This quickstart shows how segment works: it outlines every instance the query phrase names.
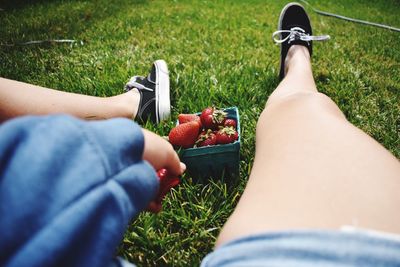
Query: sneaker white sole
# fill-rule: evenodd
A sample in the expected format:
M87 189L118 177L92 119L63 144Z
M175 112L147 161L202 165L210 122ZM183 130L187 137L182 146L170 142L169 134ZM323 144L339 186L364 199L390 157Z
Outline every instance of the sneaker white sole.
M154 64L156 68L156 91L155 95L156 99L156 117L157 123L168 118L170 115L170 85L169 74L166 62L163 60L156 60Z

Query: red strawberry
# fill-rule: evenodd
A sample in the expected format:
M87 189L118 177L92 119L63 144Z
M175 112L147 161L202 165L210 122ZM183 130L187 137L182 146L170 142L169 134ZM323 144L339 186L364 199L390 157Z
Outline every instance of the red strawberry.
M178 177L172 177L165 168L161 169L157 172L158 178L159 176L160 185L158 194L156 198L156 201L161 201L164 197L170 190L172 188L176 186L180 183L180 181Z
M236 130L232 127L225 127L221 129L216 133L217 141L218 144L226 144L231 143L237 140L238 138L238 134Z
M226 119L224 123L224 127L234 127L232 128L236 129L236 121L233 119Z
M179 114L178 117L179 124L181 124L191 121L197 121L201 124L200 117L198 115L194 114ZM199 126L201 127L201 125Z
M170 189L176 186L180 183L180 181L178 177L172 177L172 176L168 174L167 170L164 168L157 171L157 175L159 179L160 184L159 189L159 191L155 199L155 200L152 201L148 207L148 210L152 212L157 213L162 210L162 203L161 203L166 194L170 191Z
M167 170L164 168L161 169L157 171L157 175L160 181L166 179L167 177Z
M197 141L196 142L197 147L201 147L206 146L215 145L217 141L216 135L209 129L206 131L202 131L199 136Z
M221 110L217 109L213 107L207 107L207 108L203 110L200 116L201 122L204 128L207 129L213 129L213 130L217 129L220 124L221 126L226 118L227 114L227 113Z
M186 123L180 124L172 129L169 134L169 140L171 144L176 146L180 146L184 148L189 148L193 146L197 139L200 128L200 126L198 122L195 121L191 121Z

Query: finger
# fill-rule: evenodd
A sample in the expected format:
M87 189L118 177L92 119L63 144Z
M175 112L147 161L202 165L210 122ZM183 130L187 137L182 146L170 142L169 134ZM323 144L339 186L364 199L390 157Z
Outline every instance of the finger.
M181 171L183 174L186 170L186 164L182 162L180 162L181 170Z
M166 163L167 163L164 167L167 169L170 174L174 176L178 176L182 175L183 171L181 163L179 158L177 154L173 149L169 154L169 156Z
M171 175L176 176L180 176L186 169L185 164L181 163L177 153L176 153L171 144L156 134L152 132L142 128L143 132L145 141L144 147L143 158L151 164L156 171L162 168L166 168Z
M165 168L173 175L179 176L183 173L179 158L177 154L174 150L171 144L156 134L143 128L144 139L145 139L143 158L149 162L153 166L156 171L162 168Z
M165 146L164 142L167 142L154 133L145 129L141 129L143 130L144 138L144 144L143 159L147 161L152 165L155 170L159 170L163 166L165 161L166 161L166 155Z

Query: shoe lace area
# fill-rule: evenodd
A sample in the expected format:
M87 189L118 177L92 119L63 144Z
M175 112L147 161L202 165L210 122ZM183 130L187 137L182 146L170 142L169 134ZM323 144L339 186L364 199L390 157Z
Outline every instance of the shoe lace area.
M299 27L294 27L289 30L279 30L274 32L272 36L273 41L277 44L279 44L283 43L287 41L289 45L292 42L296 40L300 40L308 42L309 41L326 41L330 39L330 36L328 35L313 36L306 33L304 32L306 31ZM285 38L281 39L276 37L278 34L280 38L281 36L282 38L282 33L288 33L288 34Z
M141 76L133 76L130 80L125 86L125 90L126 92L132 90L130 89L135 88L141 90L153 91L153 89L149 88L138 82L136 81L139 79L144 80L142 79L146 79L145 78Z

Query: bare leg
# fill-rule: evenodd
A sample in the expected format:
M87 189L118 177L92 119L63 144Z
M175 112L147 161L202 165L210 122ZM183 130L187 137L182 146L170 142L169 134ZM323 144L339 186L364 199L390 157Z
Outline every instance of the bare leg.
M28 115L37 115L61 113L67 113L85 119L105 119L115 117L122 117L131 118L135 117L139 104L140 97L137 90L132 90L126 93L119 95L105 98L82 95L54 90L12 80L0 78L0 122L17 116Z
M254 165L246 188L234 212L225 225L217 241L217 246L230 240L249 235L269 231L310 228L329 229L336 229L344 225L351 225L396 233L400 233L400 164L396 158L369 136L348 122L335 104L326 96L317 92L312 76L310 61L307 49L301 46L292 46L287 57L288 74L270 97L265 108L258 121L256 137L256 155Z

